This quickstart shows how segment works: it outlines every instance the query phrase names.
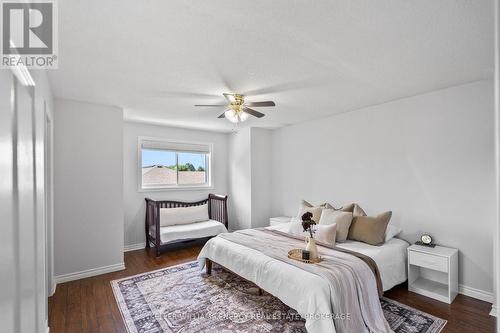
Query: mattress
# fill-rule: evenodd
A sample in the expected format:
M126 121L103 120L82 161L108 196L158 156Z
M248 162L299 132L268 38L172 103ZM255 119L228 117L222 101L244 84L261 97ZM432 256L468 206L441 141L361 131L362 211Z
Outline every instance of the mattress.
M397 238L393 238L381 246L375 246L360 242L354 241L348 241L335 244L340 248L351 250L371 257L376 263L380 272L384 292L403 282L407 281L407 263L406 265L407 247L410 245L405 241Z
M160 227L160 237L162 244L185 240L201 238L215 236L221 233L227 232L226 227L221 222L214 220L205 221L187 224L175 225L170 226Z

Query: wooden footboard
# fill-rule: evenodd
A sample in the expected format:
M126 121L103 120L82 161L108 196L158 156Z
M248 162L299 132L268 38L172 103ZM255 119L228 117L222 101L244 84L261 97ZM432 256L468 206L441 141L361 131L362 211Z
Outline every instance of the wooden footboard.
M251 281L248 280L242 277L238 274L217 263L217 265L218 265L225 270L234 274L247 281L255 285L258 289L258 295L261 296L263 295L263 289L262 289L257 285ZM205 270L207 275L212 275L212 267L213 261L207 258L205 258Z

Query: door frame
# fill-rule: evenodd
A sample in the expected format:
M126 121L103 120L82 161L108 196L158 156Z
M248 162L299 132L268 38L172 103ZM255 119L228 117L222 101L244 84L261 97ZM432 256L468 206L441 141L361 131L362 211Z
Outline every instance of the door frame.
M46 101L44 101L44 158L44 199L45 238L46 250L46 273L47 295L51 296L55 293L56 285L54 277L54 243L53 238L54 240L53 197L53 121Z

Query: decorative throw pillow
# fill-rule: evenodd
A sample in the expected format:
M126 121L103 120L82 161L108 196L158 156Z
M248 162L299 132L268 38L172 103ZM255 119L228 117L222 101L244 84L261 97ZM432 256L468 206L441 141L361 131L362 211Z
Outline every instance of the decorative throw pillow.
M334 224L330 225L317 225L313 227L315 231L314 238L320 242L324 243L331 246L335 246L337 230L337 226ZM310 236L309 231L304 231L301 223L297 221L289 223L288 233L297 236L306 237Z
M206 221L209 220L208 209L208 204L203 205L187 207L167 208L160 208L160 227L184 224L188 224L196 222Z
M389 223L389 225L387 227L385 235L385 242L386 242L398 235L402 230L400 227L392 225L392 223Z
M361 216L365 216L367 215L364 211L359 205L355 203L351 203L350 205L344 206L339 209L341 211L354 213L353 214L354 217Z
M317 225L315 231L316 229L316 233L314 234L314 238L320 242L324 243L331 246L335 246L336 240L337 229L337 225L335 224L331 224L333 225Z
M355 217L352 222L348 235L348 239L353 240L364 242L368 244L374 245L378 245L384 243L387 226L389 222L392 215L392 212L389 211L381 214L375 217L361 216Z
M309 212L313 215L312 220L314 220L317 224L319 221L322 213L323 207L319 206L313 206L308 202L304 200L302 200L296 219L297 221L302 222L302 216L304 213Z
M334 207L334 206L329 203L324 203L323 205L325 209L326 209L341 210Z
M353 219L353 214L350 212L345 212L332 209L323 209L319 223L321 225L328 225L337 224L337 228L336 242L344 242L347 238L350 226Z
M314 205L305 200L302 199L301 201L301 205L303 206L310 207L314 207Z

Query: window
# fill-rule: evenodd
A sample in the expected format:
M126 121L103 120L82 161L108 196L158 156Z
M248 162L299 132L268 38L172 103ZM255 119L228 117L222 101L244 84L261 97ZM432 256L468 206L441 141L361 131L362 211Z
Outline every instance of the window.
M203 144L176 142L157 139L153 139L139 138L140 189L145 190L145 189L188 188L209 187L211 183L210 174L210 168L211 144Z

